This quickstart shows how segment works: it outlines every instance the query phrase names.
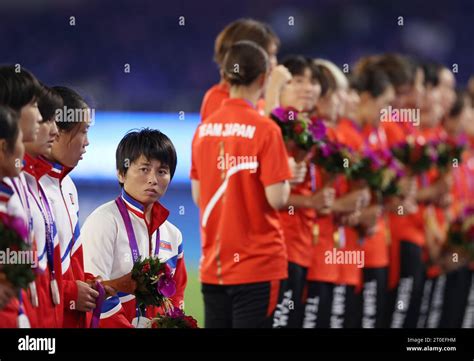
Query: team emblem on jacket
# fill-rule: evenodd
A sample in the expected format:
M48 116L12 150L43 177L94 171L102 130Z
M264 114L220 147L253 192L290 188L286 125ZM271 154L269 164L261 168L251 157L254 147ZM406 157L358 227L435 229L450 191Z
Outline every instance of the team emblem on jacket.
M169 250L167 251L172 251L172 249L171 242L165 241L164 240L160 240L160 249Z

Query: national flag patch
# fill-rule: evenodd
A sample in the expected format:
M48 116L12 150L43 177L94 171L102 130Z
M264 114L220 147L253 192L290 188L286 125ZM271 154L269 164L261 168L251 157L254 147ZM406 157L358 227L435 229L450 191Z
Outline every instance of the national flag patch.
M160 240L160 249L162 249L170 251L172 250L171 242L163 241L165 240Z

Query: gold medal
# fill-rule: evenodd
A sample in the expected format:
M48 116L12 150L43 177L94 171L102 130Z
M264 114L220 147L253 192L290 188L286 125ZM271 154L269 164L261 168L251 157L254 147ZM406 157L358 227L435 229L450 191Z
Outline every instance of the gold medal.
M340 243L339 234L338 230L336 230L333 232L333 236L334 244L335 248L340 248Z
M312 232L313 238L313 245L316 245L318 243L319 233L319 224L315 223L313 226Z

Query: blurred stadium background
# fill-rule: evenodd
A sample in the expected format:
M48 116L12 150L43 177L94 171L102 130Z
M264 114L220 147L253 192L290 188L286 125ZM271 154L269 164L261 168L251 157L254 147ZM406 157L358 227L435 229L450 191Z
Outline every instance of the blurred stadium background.
M163 202L171 212L170 220L183 231L189 279L186 301L187 312L202 322L203 312L198 276L200 245L197 208L192 203L188 178L191 139L199 120L199 106L205 91L219 79L217 69L212 60L214 37L227 23L240 17L252 17L270 23L281 39L280 59L286 54L297 53L330 59L339 65L351 64L363 55L389 51L406 52L422 58L434 59L449 66L458 65L457 81L463 85L474 71L472 39L473 31L474 1L412 0L385 1L313 0L166 1L120 0L0 0L0 24L1 64L18 63L32 71L46 84L72 86L87 98L96 112L95 124L90 131L90 145L85 158L72 174L77 183L80 196L82 221L99 205L116 197L119 188L115 178L114 152L119 140L128 130L147 126L160 129L173 139L179 157L176 175ZM289 16L294 18L294 25L288 25ZM184 17L184 26L179 25L180 16ZM126 63L130 65L130 73L125 72ZM69 24L74 16L75 26ZM398 24L403 16L403 26Z

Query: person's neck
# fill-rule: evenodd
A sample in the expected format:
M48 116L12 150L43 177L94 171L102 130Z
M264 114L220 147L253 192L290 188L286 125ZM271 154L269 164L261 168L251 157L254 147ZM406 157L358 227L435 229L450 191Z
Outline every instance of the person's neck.
M39 154L34 153L36 152L31 152L27 150L26 149L26 154L33 159L37 159L39 156Z
M146 218L147 223L150 223L152 214L153 204L152 202L152 204L144 205L144 210L145 220Z
M348 114L347 115L347 119L348 119L354 123L354 124L360 128L362 128L364 124L363 120L357 115L359 114L350 113Z
M362 107L359 107L353 120L355 122L362 128L368 125L373 125L370 121L369 122L364 114Z
M58 163L60 163L54 159L51 154L50 152L49 154L43 155L44 158L51 162Z
M247 88L248 87L238 86L240 87L235 86L230 88L230 98L239 98L244 99L250 102L254 106L256 105L260 96L259 92L256 92L255 90Z
M453 138L455 138L459 136L460 135L456 130L452 129L449 128L449 127L445 127L443 128L446 133L448 137Z

